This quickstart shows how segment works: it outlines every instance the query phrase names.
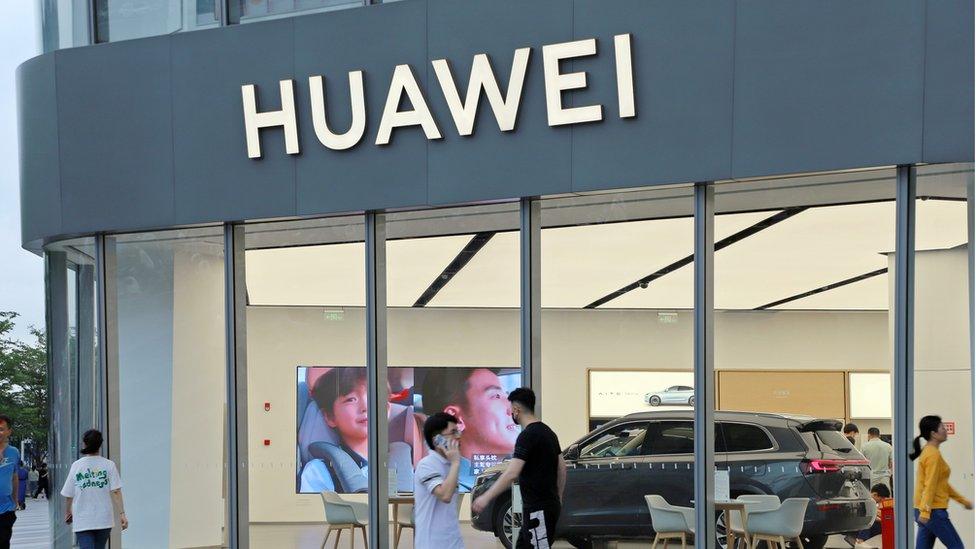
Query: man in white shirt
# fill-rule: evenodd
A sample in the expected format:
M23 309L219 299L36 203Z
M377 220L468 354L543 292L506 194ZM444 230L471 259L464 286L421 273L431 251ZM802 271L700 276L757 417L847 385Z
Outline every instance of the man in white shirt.
M458 480L461 458L459 448L458 418L443 412L439 412L429 416L424 425L424 438L431 452L420 461L415 470L414 479L415 504L414 508L415 538L414 548L419 549L463 549L463 542L459 526L457 505L458 491Z
M891 445L880 439L880 430L875 427L871 427L868 431L868 441L862 446L861 451L864 456L870 461L871 473L871 486L878 484L883 484L890 489L890 482L893 451Z

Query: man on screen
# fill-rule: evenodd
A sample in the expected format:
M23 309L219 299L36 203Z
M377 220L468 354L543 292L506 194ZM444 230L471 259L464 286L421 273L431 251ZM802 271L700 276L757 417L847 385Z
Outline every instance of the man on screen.
M429 368L426 372L421 391L424 412L429 415L439 412L445 412L457 418L459 431L463 433L460 445L462 459L459 483L463 491L469 491L473 486L476 476L484 465L491 465L512 453L519 431L518 427L511 418L511 406L503 389L501 381L496 370L485 368L468 369L446 368Z

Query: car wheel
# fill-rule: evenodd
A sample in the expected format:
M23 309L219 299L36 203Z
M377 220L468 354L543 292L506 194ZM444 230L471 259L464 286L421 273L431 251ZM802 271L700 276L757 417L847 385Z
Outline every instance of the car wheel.
M693 396L688 399L688 405L690 406L694 406L695 402L695 400L694 396Z
M567 540L571 545L577 549L593 549L593 543L591 539L586 537L569 537Z
M512 533L514 525L520 525L520 518L513 517L511 500L499 503L496 510L493 523L495 536L506 549L512 549L513 546Z
M829 537L825 535L809 535L807 536L801 536L804 549L823 549Z
M728 549L728 542L726 526L724 520L724 514L720 512L716 512L716 527L715 531L716 535L716 541L715 545L716 549Z
M659 406L661 403L661 399L660 397L655 395L656 396L651 396L648 402L651 406Z

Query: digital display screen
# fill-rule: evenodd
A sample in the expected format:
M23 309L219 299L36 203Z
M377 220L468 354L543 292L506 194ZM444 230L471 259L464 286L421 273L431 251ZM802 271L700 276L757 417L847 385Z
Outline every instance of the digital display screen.
M480 472L511 457L519 429L512 419L507 394L521 385L521 371L516 368L448 367L390 367L388 371L387 409L389 428L389 449L388 468L394 471L389 475L398 492L413 492L413 468L431 451L423 437L424 422L431 413L444 412L456 416L461 433L460 450L462 458L459 485L461 492L469 492ZM365 368L301 366L297 370L297 460L296 488L299 493L317 493L328 490L344 493L365 493L368 488L368 394Z

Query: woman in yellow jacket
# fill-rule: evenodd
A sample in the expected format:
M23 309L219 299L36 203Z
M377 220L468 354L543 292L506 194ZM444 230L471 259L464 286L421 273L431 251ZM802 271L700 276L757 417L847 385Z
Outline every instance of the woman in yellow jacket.
M919 423L920 435L913 440L914 452L909 456L913 461L918 459L914 497L915 516L918 527L915 549L932 549L937 538L949 549L963 549L963 544L947 513L948 499L954 499L968 509L972 509L972 503L950 486L948 480L951 472L938 447L947 440L947 431L939 416L924 416ZM922 438L928 442L922 448L920 444Z

